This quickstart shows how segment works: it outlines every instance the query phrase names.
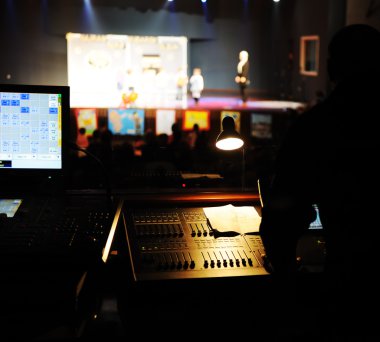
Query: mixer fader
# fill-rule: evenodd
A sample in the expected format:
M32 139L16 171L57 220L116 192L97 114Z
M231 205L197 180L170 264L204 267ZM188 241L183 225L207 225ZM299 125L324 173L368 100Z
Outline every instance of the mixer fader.
M125 210L126 224L126 233L132 265L135 280L211 278L260 275L268 275L263 265L262 255L265 252L259 235L216 236L209 224L202 208L168 208L162 209L154 208L152 209L139 209Z

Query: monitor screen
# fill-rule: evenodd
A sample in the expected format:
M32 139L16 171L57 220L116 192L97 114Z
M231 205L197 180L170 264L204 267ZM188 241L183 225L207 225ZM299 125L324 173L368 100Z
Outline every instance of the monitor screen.
M114 108L110 108L108 111L108 127L110 131L114 134L125 135L140 135L144 134L144 130L145 112L143 109L134 109L130 108L126 109Z
M1 84L0 89L0 176L4 176L1 180L7 180L7 175L14 177L12 185L16 186L15 181L27 182L22 177L27 176L29 182L34 182L35 176L42 177L63 172L65 161L65 149L63 145L67 131L70 114L69 86L24 85L8 84Z
M313 204L313 206L316 212L316 217L314 221L310 224L309 229L310 230L318 230L323 229L323 227L320 219L319 210L318 206L315 204Z

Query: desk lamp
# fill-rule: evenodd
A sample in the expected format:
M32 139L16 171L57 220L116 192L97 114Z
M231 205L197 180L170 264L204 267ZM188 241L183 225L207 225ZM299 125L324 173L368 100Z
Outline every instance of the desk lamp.
M244 190L245 184L245 165L244 146L244 142L240 134L236 131L235 126L235 122L233 118L229 116L223 117L222 126L222 131L218 136L216 140L216 147L219 149L229 151L236 150L242 147L242 187Z
M233 150L238 149L244 145L244 142L242 138L235 128L235 122L233 118L229 116L225 116L222 122L222 131L218 136L216 140L216 148L223 150Z

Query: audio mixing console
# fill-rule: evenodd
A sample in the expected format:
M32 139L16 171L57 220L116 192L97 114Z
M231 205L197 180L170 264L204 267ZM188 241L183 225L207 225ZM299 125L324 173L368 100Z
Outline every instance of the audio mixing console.
M134 280L153 280L207 278L251 276L268 274L263 266L263 260L264 248L259 235L215 236L207 221L203 208L155 208L151 209L125 209L126 233Z

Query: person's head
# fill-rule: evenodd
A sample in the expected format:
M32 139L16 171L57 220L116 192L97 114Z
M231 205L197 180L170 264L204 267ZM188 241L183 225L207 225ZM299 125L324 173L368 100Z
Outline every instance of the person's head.
M340 29L333 37L330 42L328 48L329 55L328 62L328 71L331 81L335 82L339 82L343 80L368 77L375 74L380 74L380 32L371 26L363 24L353 24Z
M244 50L243 50L241 51L240 51L239 55L239 59L242 61L247 61L249 56L248 52Z
M199 68L194 68L193 70L193 74L196 75L200 75L201 73L201 69Z
M80 135L85 135L86 132L86 128L84 127L80 127L79 130Z
M179 131L180 131L180 127L178 123L176 122L172 124L171 129L173 133Z
M93 140L99 139L101 134L100 133L99 129L95 129L92 134L92 139L95 139Z

